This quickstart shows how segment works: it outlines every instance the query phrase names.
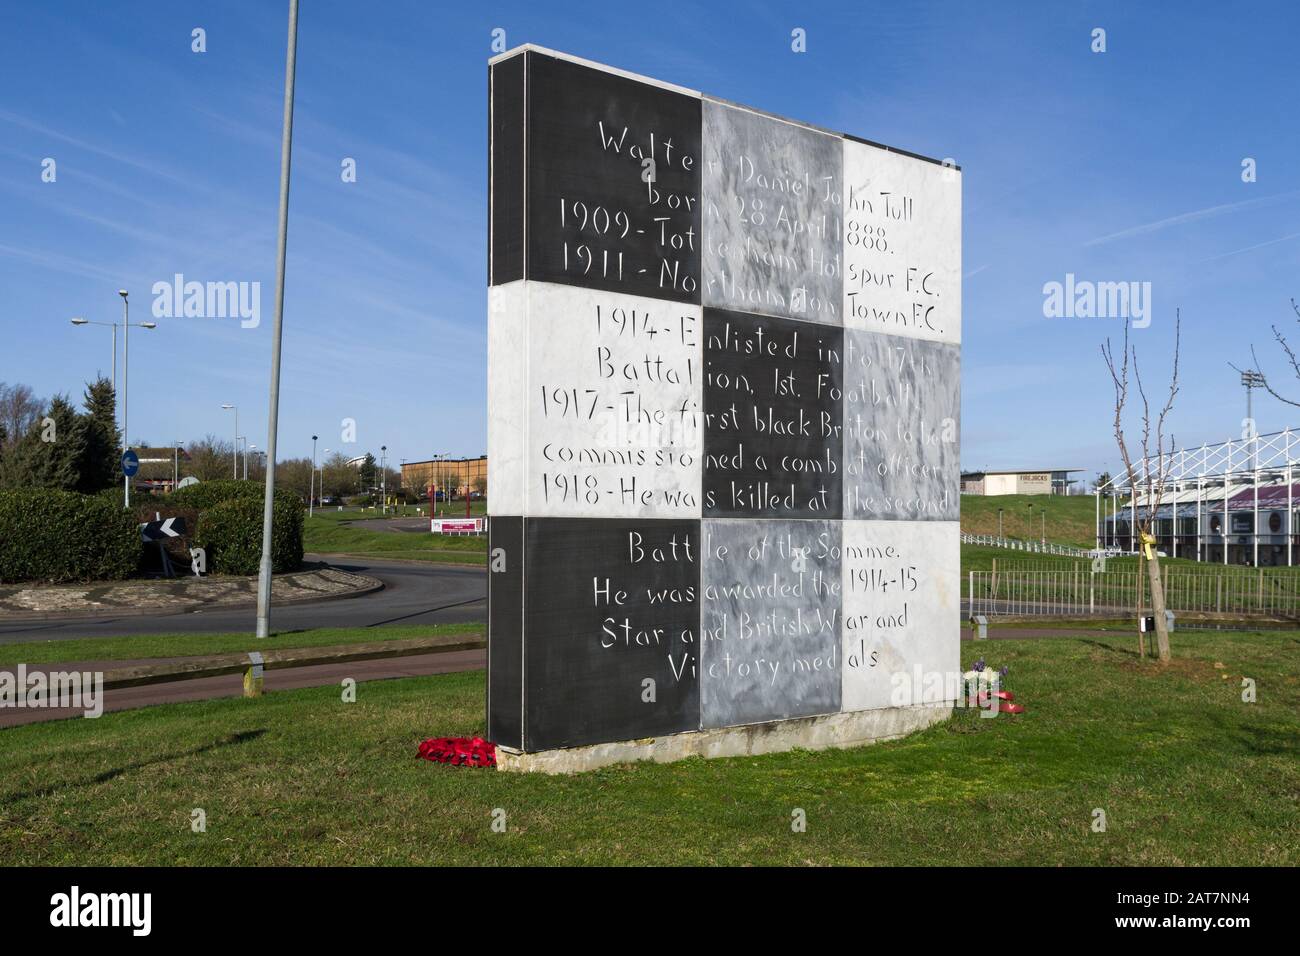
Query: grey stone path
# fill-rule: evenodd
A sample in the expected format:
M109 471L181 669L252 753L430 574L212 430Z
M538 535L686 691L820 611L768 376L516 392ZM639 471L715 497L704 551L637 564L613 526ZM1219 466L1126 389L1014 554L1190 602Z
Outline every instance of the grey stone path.
M18 619L68 616L109 612L147 614L163 610L178 612L249 605L256 602L257 577L212 576L201 578L179 577L171 579L132 580L84 585L0 585L0 619ZM272 603L283 604L360 594L383 587L378 579L368 575L323 566L273 577Z

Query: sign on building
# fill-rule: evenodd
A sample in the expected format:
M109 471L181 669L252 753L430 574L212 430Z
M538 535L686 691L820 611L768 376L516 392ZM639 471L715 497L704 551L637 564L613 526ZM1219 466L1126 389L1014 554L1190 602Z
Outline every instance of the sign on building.
M490 523L488 733L499 746L527 753L651 738L680 749L749 725L791 720L784 746L816 743L832 723L839 743L883 735L884 714L951 701L941 677L958 672L959 578L960 171L953 166L531 46L492 60L489 360ZM943 714L941 706L916 710L918 726Z

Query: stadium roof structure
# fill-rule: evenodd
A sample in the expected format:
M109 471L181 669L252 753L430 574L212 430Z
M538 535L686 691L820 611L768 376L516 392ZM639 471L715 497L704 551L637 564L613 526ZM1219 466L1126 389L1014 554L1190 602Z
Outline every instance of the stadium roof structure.
M1149 489L1154 488L1162 502L1223 498L1223 488L1246 485L1263 490L1274 487L1286 488L1300 477L1300 431L1288 428L1278 432L1204 444L1198 447L1171 450L1161 455L1151 456L1135 463L1137 489L1139 503L1145 498ZM1126 495L1132 493L1127 475L1115 474L1106 485L1097 489L1097 494Z
M1055 474L1064 473L1076 473L1086 470L1079 468L1023 468L1019 469L967 469L962 471L961 475L974 475L978 474L987 475L1032 474L1051 473Z

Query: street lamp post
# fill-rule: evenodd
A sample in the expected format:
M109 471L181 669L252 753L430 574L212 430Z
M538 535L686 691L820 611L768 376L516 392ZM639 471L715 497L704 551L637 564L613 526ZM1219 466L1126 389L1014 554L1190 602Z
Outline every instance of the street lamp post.
M112 360L111 383L113 389L115 404L117 400L116 375L117 365L116 355L118 323L108 323L89 320L82 317L74 317L69 320L75 326L81 326L92 324L109 327L112 331ZM117 410L115 406L115 424Z
M313 447L309 497L309 516L314 515L315 478L317 454L316 447L318 436L312 435Z
M174 439L174 470L172 490L173 492L177 489L178 481L178 463L179 439Z
M386 445L382 445L381 448L381 514L386 515L387 500L386 499Z
M324 466L325 456L328 456L332 450L328 448L323 450L321 459L319 472L320 474L320 494L323 499L324 481Z
M129 323L128 290L120 289L118 293L123 303L123 413L123 437L124 449L130 448L128 421L128 397L129 375L128 369L129 333ZM124 474L124 506L129 508L130 477Z
M261 559L259 567L256 633L258 638L268 638L272 582L273 503L277 452L283 308L291 152L298 9L298 0L290 0L281 157L281 173L278 222L277 260L267 440Z
M239 476L238 465L239 454L238 449L239 439L238 430L238 408L236 404L228 403L224 403L220 408L234 411L235 427L235 436L233 450L233 467L232 474L234 479L238 480Z
M121 288L118 292L123 302L123 394L122 398L123 440L124 450L130 447L129 430L129 330L131 326L129 320L128 291ZM124 505L129 508L130 500L130 477L124 474ZM156 322L137 323L137 327L149 329L156 328Z
M128 364L127 343L128 328L133 324L129 322L128 301L128 290L117 290L123 301L123 339L124 343L123 366L123 387L121 399L122 407L122 447L123 451L130 447L127 416L127 368ZM116 367L117 323L107 323L89 320L82 317L75 317L70 320L76 327L91 324L111 327L113 331L113 355L112 384L116 402L117 398L116 379ZM124 504L129 506L130 479L124 475ZM156 329L156 323L149 321L140 323L134 323L134 327L148 329Z

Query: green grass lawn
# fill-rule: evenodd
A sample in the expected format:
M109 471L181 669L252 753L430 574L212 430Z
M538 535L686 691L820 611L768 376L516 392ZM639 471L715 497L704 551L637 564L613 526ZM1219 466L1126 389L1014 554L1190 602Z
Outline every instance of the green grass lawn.
M51 664L68 661L101 661L209 655L271 649L289 649L375 642L447 634L485 632L485 624L478 622L459 624L421 625L390 625L373 628L328 628L278 632L262 641L248 633L188 633L107 637L0 644L0 665L23 663Z
M306 518L304 526L304 547L307 552L322 553L337 553L422 560L435 562L486 565L486 536L454 536L415 532L376 530L357 527L353 522L360 519L379 517L355 510L351 512L327 512Z
M1037 541L1044 535L1049 543L1064 544L1082 548L1094 548L1096 543L1096 498L1091 494L1070 496L1058 495L1016 495L996 496L962 495L960 499L960 522L962 531L973 534L997 535L999 530L998 511L1002 511L1002 532L1006 537Z
M340 510L337 506L316 507L313 516L328 520L345 522L363 519L382 518L400 518L429 517L429 505L426 500L418 504L398 505L389 505L387 516L382 514L379 507L369 508L346 506ZM434 507L444 517L465 517L465 504L463 499L449 502L437 502ZM471 502L471 517L482 517L486 515L486 502L481 500ZM422 509L423 515L419 514Z
M1166 668L1134 658L1131 635L1098 634L1081 639L1002 641L963 646L966 662L978 653L1011 668L1011 686L1028 713L985 720L970 712L904 740L849 750L618 767L571 777L517 775L437 765L416 759L416 745L425 737L483 732L482 673L362 683L356 704L342 704L337 686L269 694L263 698L192 703L0 730L0 842L14 864L790 864L1055 864L1293 865L1300 861L1300 693L1296 666L1300 635L1293 633L1175 635L1176 661ZM1240 701L1242 674L1258 681L1258 703ZM191 832L191 811L206 811L207 832ZM790 829L794 809L807 812L807 832ZM506 812L506 833L491 830L493 809ZM1095 807L1106 811L1107 831L1092 832Z

